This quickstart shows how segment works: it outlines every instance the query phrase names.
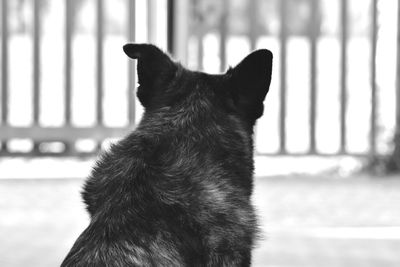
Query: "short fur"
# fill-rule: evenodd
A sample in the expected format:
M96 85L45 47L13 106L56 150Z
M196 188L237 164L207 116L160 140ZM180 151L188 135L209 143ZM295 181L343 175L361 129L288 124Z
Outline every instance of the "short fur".
M272 53L264 49L253 52L234 68L229 69L225 74L213 75L188 70L171 60L169 56L153 45L143 44L126 44L124 48L125 53L130 57L138 60L137 70L140 84L137 95L145 110L142 120L134 131L101 155L85 184L82 195L91 217L90 224L78 238L61 266L249 266L251 261L251 252L257 232L256 216L250 201L253 175L253 126L263 112L263 102L270 85L272 65Z

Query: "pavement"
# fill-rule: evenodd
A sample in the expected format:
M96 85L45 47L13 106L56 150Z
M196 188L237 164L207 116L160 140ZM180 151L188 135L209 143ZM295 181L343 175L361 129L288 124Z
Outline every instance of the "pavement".
M253 266L283 267L318 266L371 266L400 267L400 177L379 177L359 176L343 178L333 175L322 176L314 175L284 175L286 176L260 177L255 178L255 192L253 197L260 219L262 237L253 253ZM84 179L58 179L0 179L0 266L7 267L35 266L42 267L59 266L64 257L77 237L88 223L88 218L80 198L80 191Z

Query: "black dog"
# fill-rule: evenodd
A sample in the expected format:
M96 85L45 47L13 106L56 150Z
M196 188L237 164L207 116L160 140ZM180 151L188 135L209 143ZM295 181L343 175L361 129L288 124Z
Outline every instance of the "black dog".
M257 232L256 218L250 201L253 175L253 127L256 121L263 113L263 102L270 86L272 63L272 53L267 50L258 50L252 53L234 68L221 75L212 75L187 70L153 45L143 44L126 44L124 48L125 53L130 57L138 60L137 70L140 84L137 95L145 110L142 120L134 131L101 155L84 187L83 197L91 217L90 224L77 240L61 266L245 266L250 266L251 252Z

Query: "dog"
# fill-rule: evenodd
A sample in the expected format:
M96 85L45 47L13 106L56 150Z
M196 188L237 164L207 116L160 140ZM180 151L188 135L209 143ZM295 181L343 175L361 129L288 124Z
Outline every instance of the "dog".
M254 164L253 159L253 128L258 118L262 116L264 108L263 102L270 87L273 55L268 49L256 50L243 59L240 63L223 74L213 75L186 69L154 45L130 43L122 47L128 57L137 60L138 87L137 96L145 110L142 118L135 130L100 155L83 188L82 196L91 218L88 226L79 237L62 263L62 267L83 266L251 266L251 252L258 234L257 220L250 199L252 193Z

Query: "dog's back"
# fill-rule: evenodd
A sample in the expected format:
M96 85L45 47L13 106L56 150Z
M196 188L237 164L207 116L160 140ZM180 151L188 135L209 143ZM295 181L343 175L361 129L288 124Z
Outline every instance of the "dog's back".
M139 81L138 96L145 109L143 118L136 130L101 155L84 187L83 196L92 221L78 239L61 266L250 266L251 251L257 231L256 219L250 202L253 167L252 130L256 119L263 114L263 102L270 82L272 55L266 50L256 51L224 75L210 75L186 70L170 60L168 56L154 46L133 44L123 47L128 56L138 59L138 69Z

